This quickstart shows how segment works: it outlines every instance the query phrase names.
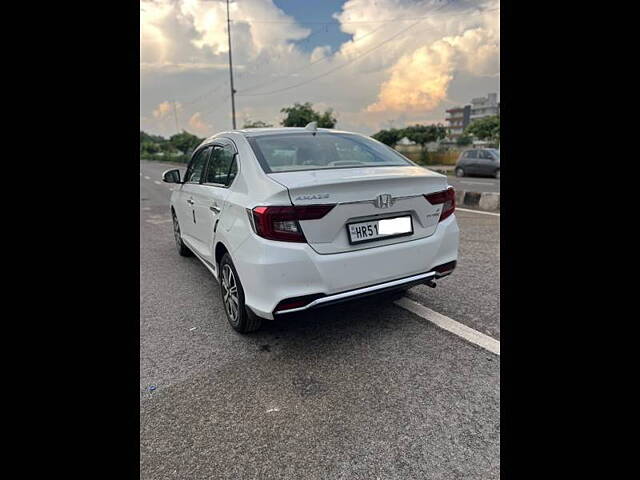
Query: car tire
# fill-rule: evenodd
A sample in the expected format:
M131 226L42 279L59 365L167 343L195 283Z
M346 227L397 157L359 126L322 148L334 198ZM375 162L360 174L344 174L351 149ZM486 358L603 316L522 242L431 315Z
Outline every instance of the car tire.
M500 179L500 169L498 168L495 173L495 177L496 179Z
M261 326L263 319L252 312L245 304L245 300L244 291L237 272L229 254L225 253L220 262L220 272L219 276L220 284L220 290L227 319L232 328L240 333L248 333L258 330Z
M183 242L181 237L181 233L178 221L174 211L172 209L172 216L174 233L174 237L179 255L186 257L193 256L193 254L189 248Z
M465 175L465 173L463 169L459 167L458 166L455 170L455 173L456 177L464 177Z

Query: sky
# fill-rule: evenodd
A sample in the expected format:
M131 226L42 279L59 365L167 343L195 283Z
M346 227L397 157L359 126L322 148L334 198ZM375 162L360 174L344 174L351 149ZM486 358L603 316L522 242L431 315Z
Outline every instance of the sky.
M316 110L333 109L338 120L336 128L368 134L382 129L416 124L444 123L445 111L454 106L467 104L474 98L500 92L500 0L232 0L230 4L233 68L236 97L236 120L238 129L246 122L260 120L278 127L283 115L280 110L297 102L311 102ZM167 137L183 130L204 137L232 129L225 0L145 0L140 3L140 129Z

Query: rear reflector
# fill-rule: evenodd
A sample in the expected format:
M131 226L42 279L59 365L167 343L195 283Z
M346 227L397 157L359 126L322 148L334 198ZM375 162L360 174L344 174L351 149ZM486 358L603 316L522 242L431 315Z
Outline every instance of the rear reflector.
M425 195L424 196L428 202L432 205L443 204L443 208L440 216L439 221L441 221L445 219L449 216L454 213L455 209L455 190L451 187L449 187L445 190Z
M293 242L307 242L298 222L301 220L314 220L322 218L336 206L334 205L309 205L307 206L263 206L255 207L252 211L252 226L256 234L266 239Z
M281 311L304 307L315 300L325 296L322 294L313 294L300 297L295 297L283 300L274 308L274 313Z
M457 262L456 261L452 261L435 267L432 269L437 272L437 276L440 277L450 274L456 267Z

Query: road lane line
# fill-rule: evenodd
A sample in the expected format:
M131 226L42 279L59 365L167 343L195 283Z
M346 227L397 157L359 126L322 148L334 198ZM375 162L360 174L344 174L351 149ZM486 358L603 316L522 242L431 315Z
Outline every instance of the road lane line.
M150 177L149 176L145 176L143 177L147 180L150 180Z
M465 184L469 184L488 185L492 185L495 183L493 182L486 182L468 181L460 181L460 183Z
M500 214L498 213L487 212L478 210L471 209L467 209L461 208L456 207L456 210L467 212L470 212L483 214L496 216L500 216Z
M393 302L399 306L433 323L437 326L493 353L500 356L500 341L488 336L452 319L430 309L406 297L404 297Z
M155 180L154 183L158 185L160 185L163 183L157 180Z

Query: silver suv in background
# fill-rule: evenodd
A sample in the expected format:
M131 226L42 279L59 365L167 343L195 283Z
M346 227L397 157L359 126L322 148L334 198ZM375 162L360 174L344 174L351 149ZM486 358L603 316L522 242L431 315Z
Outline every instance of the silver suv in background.
M471 149L462 152L456 164L455 172L457 177L461 177L474 175L483 176L490 176L500 179L500 151L496 149Z

